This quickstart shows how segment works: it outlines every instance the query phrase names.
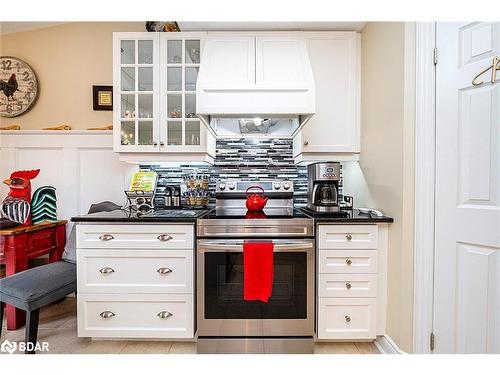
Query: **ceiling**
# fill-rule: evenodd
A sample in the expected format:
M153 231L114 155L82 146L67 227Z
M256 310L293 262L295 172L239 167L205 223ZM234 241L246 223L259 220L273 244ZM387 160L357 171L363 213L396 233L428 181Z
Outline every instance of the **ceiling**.
M227 30L324 30L347 31L361 31L367 22L247 22L187 22L177 21L181 31L204 31ZM0 22L0 34L9 34L18 32L29 31L59 25L66 22Z

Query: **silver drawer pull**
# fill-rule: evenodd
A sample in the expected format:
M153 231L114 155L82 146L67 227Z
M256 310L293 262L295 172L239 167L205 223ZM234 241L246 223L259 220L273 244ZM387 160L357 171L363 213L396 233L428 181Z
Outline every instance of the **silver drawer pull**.
M162 319L166 319L172 316L173 316L173 314L167 311L162 311L158 313L157 316Z
M101 313L100 312L100 316L104 319L108 319L113 317L116 315L113 312L109 311L105 311Z
M115 238L112 235L108 234L104 234L99 237L99 239L102 241L109 241Z
M115 271L115 270L109 267L105 267L101 269L100 268L99 272L104 275L114 273Z
M350 234L346 234L346 236L345 236L348 241L351 241L352 239L352 235Z
M171 240L173 237L168 234L162 234L158 236L157 239L163 242L165 242Z
M348 281L345 285L348 290L350 290L352 286L351 285Z
M350 316L346 315L345 318L345 320L348 324L351 320Z
M160 268L156 271L161 275L163 275L173 272L170 268L162 267L163 268Z
M350 259L346 259L346 262L347 266L351 266L352 264L352 260Z

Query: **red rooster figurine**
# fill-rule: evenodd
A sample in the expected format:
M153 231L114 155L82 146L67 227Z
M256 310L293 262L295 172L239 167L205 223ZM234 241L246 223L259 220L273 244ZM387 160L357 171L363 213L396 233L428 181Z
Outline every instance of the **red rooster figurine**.
M40 169L35 170L26 170L13 172L10 176L10 178L3 181L10 189L8 196L5 199L2 204L2 214L12 221L19 223L26 226L31 225L30 205L31 199L31 185L30 181L38 176Z

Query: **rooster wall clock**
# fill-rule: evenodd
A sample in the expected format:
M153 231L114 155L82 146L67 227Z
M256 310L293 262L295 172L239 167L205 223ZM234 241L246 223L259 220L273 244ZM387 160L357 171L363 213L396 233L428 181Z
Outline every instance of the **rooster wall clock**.
M16 117L27 111L36 101L38 94L38 81L34 70L25 62L17 58L9 56L2 56L0 59L0 116L7 117Z

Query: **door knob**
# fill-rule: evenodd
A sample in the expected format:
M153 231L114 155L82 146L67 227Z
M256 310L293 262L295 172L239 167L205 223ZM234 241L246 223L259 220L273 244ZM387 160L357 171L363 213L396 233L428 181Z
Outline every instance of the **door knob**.
M352 286L351 285L348 281L345 285L348 290L350 290Z
M351 319L347 314L345 317L345 320L348 324L351 320Z
M158 146L158 143L157 142L153 142L153 146L156 146L154 147Z
M351 241L352 239L352 235L350 234L346 234L346 236L345 236L348 241Z
M346 264L349 266L351 266L352 262L352 260L350 259L346 259Z
M309 144L308 141L304 141L303 145L304 143L304 146L307 146Z

